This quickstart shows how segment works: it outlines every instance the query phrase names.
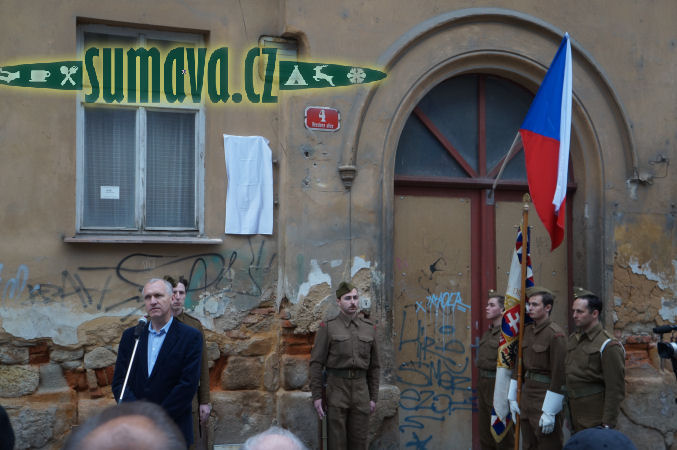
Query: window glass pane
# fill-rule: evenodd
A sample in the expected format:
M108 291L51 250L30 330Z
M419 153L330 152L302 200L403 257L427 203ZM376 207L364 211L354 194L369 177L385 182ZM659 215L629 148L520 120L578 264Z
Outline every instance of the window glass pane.
M186 97L183 102L188 103L192 102L191 95L191 89L190 80L191 72L194 68L188 67L188 60L185 49L183 53L172 66L172 71L174 75L171 77L172 83L171 87L164 86L165 80L163 75L161 82L165 93L168 89L173 94L178 94L179 88L177 85L183 78L183 93ZM168 55L173 50L182 46L184 49L193 48L197 48L194 42L186 42L152 39L147 39L145 48L149 49L154 47L159 50L161 57L162 71L164 71L164 65ZM194 54L195 56L195 64L197 64L197 49ZM182 70L178 70L181 64L183 64ZM164 102L164 92L161 97ZM195 72L191 75L195 76Z
M84 188L83 227L100 227L133 228L135 224L134 216L135 204L135 176L136 172L135 147L135 111L119 109L85 108Z
M196 229L195 198L196 187L195 180L195 113L163 112L147 111L147 151L146 184L146 228L173 228Z
M478 112L477 77L473 75L456 77L445 81L434 88L419 102L418 106L434 124L473 169L477 172L478 162Z
M129 48L137 46L138 38L130 36L123 36L88 32L84 32L84 47L85 51L90 47L96 47L100 49L104 47L122 47L126 53ZM101 57L100 53L99 57Z
M524 151L520 150L512 159L506 166L500 180L514 180L527 181L525 163L524 155Z
M396 156L395 173L399 175L455 177L467 177L466 173L416 116L412 114L407 121L401 135Z
M500 163L501 159L509 150L518 130L526 115L533 97L531 93L513 82L497 77L487 76L485 85L486 93L486 130L487 174ZM513 167L511 179L526 179L525 166L522 164L521 176L517 171L518 166Z
M84 32L84 42L83 57L85 52L90 48L97 48L100 53L91 60L99 83L99 96L95 103L105 104L103 96L104 71L103 70L103 48L123 48L123 66L126 61L126 53L127 49L137 46L138 39L134 37L102 34L98 33ZM110 78L111 87L106 91L113 91L116 81L115 75L117 66L116 65L115 50L111 51L111 70L105 76ZM92 93L92 89L89 76L83 76L83 92L86 96ZM127 86L124 79L127 71L123 69L123 86Z

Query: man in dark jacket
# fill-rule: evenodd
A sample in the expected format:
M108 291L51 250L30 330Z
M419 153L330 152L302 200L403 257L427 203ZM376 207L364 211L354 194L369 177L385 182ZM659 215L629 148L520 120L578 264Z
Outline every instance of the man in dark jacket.
M125 330L120 341L112 386L116 401L146 400L160 405L176 423L189 446L193 441L193 428L191 410L192 399L196 392L200 375L200 365L202 349L202 338L198 330L173 319L171 307L172 287L169 282L159 279L152 279L144 286L143 293L146 310L150 318L150 322L140 335L126 387L122 393L125 377L133 353L135 327Z

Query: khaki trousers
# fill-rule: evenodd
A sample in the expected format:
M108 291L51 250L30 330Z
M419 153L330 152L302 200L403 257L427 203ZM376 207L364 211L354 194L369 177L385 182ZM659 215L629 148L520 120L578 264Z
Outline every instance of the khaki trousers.
M369 393L365 377L354 379L347 379L334 376L330 374L327 379L327 410L328 446L329 450L366 450L368 443L369 419L370 412L369 405Z
M514 449L514 428L510 429L507 434L500 443L497 444L491 433L491 410L493 406L493 396L494 392L495 378L480 377L478 385L479 391L479 411L478 415L479 425L480 442L482 450L510 450Z

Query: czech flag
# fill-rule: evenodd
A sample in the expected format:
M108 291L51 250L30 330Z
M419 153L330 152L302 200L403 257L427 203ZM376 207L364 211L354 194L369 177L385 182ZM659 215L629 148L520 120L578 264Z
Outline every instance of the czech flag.
M527 175L530 194L539 217L550 234L552 251L561 244L564 236L566 195L570 141L572 97L572 62L569 36L566 32L559 48L520 128L519 132L524 146Z

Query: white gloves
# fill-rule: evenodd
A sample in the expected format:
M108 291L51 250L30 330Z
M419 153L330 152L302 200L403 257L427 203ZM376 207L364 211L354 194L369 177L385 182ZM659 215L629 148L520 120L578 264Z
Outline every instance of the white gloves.
M562 409L563 400L564 396L548 390L544 399L542 409L543 413L539 421L539 425L543 434L549 434L553 432L555 425L555 417Z
M514 421L516 419L516 415L520 414L519 406L517 400L517 380L511 379L508 393L508 397L510 409Z

